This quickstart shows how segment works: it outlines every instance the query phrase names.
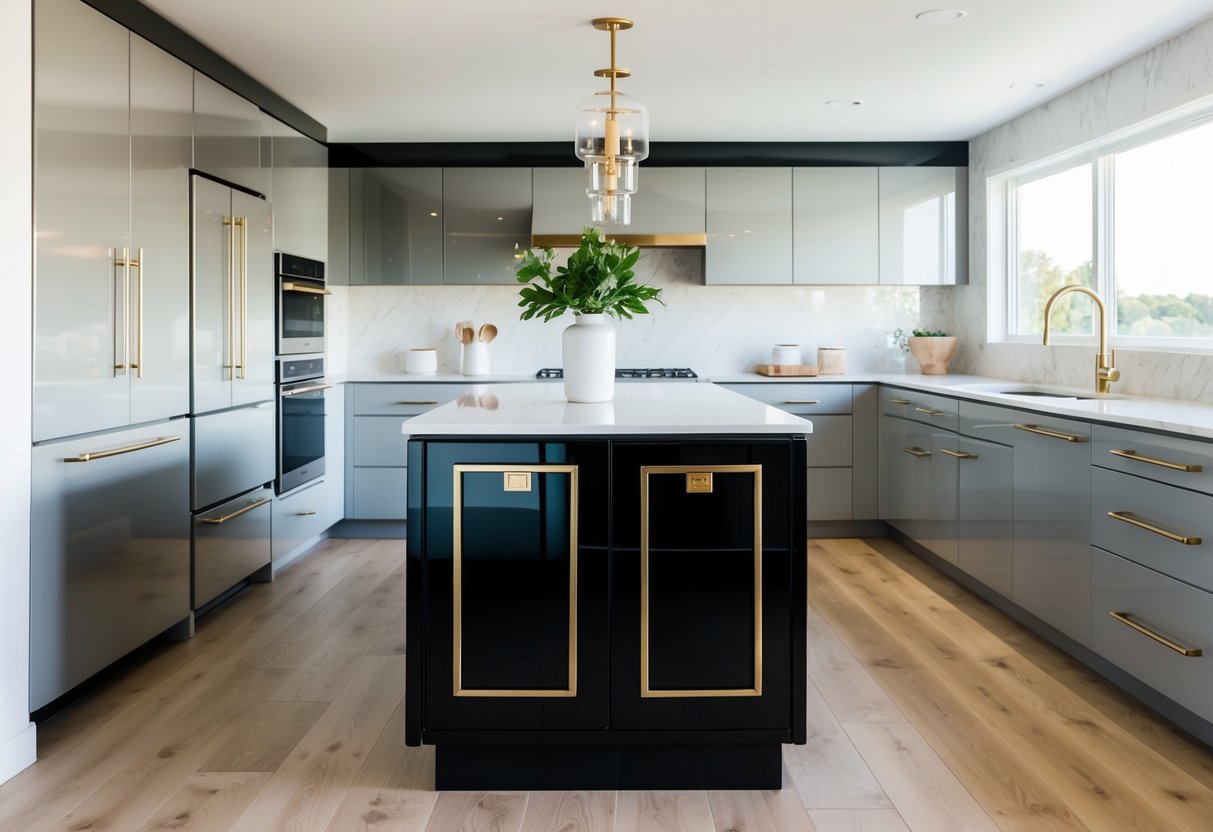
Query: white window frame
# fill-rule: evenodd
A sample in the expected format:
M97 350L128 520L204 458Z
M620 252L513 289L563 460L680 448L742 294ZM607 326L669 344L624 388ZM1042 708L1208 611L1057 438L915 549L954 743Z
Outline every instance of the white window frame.
M1192 353L1213 353L1213 338L1127 336L1113 333L1117 319L1117 300L1111 284L1114 271L1114 176L1115 154L1196 128L1213 119L1213 98L1206 99L1032 163L991 175L987 180L987 228L990 233L987 256L989 281L989 341L995 342L1040 344L1040 334L1018 334L1018 243L1016 221L1016 187L1090 163L1092 170L1092 251L1094 286L1107 307L1109 342L1112 346ZM1099 333L1051 335L1050 343L1078 345L1095 344ZM1098 325L1093 314L1093 328Z

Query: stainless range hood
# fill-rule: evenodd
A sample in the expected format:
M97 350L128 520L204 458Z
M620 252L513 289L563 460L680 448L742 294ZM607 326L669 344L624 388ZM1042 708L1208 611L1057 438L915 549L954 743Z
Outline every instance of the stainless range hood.
M706 246L706 233L666 234L652 234L614 233L604 229L605 236L609 239L643 248L669 247L692 248L702 248ZM577 248L580 242L580 234L532 234L532 247Z

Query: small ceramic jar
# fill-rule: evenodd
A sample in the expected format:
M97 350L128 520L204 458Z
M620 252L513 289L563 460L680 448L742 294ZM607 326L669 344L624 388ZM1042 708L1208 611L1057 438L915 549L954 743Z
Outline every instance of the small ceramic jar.
M405 369L407 374L418 374L429 375L436 374L438 365L436 348L411 348L405 354Z
M777 366L788 365L797 365L801 364L803 360L800 345L796 344L776 344L772 350L772 364Z
M841 375L846 373L846 351L844 347L819 347L817 352L818 360L818 375Z

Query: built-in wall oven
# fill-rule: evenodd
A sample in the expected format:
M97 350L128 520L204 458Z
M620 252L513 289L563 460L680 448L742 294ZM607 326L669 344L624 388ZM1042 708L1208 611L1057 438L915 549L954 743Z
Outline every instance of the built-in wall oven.
M275 253L275 266L278 291L277 304L277 355L293 355L325 352L325 297L330 294L325 285L325 266L323 262L284 253Z
M325 430L326 392L332 387L324 382L324 357L294 358L279 359L277 376L278 382L277 470L275 483L277 494L287 492L322 475L325 470Z

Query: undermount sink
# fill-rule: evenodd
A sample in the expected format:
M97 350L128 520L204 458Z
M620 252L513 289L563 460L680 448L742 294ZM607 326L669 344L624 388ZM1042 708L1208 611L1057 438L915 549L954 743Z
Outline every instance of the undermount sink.
M1115 396L1097 396L1062 388L1055 388L1026 385L1018 385L1006 382L957 385L955 389L981 393L1002 395L1018 397L1076 401L1084 401L1099 398L1119 398Z

